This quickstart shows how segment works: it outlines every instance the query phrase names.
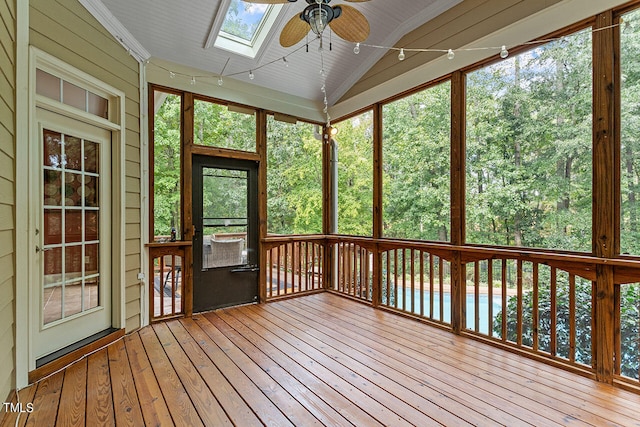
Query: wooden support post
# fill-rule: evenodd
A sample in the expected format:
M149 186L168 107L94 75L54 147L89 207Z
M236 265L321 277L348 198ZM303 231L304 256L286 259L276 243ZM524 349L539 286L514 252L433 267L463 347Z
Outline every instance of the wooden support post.
M267 270L271 268L267 263L267 251L262 243L263 239L267 237L267 116L265 110L258 110L256 121L256 146L259 157L258 174L258 198L259 234L259 254L258 256L260 269L259 280L259 302L264 304L267 300Z
M323 191L323 234L328 235L337 230L333 220L334 216L334 210L338 206L334 207L332 201L334 197L333 190L333 181L335 178L332 171L332 159L333 153L331 136L329 127L325 125L322 129L322 161L323 179L322 183ZM326 290L331 289L333 285L334 273L336 268L335 264L333 247L325 240L321 243L323 246L323 280L322 287Z
M598 257L611 258L615 256L617 251L615 242L616 210L615 206L620 202L616 195L616 170L620 166L616 162L615 147L616 143L615 108L614 38L613 13L609 11L596 16L593 35L593 193L593 232L592 236L593 254ZM613 276L613 267L599 264L596 268L595 302L594 313L595 318L594 343L596 358L596 376L599 381L612 383L614 369L615 315L615 288Z
M457 245L464 245L465 241L465 134L465 76L461 71L457 71L452 74L451 83L451 157L450 161L451 165L450 180L451 243ZM460 252L455 252L451 264L451 326L454 333L458 334L464 329L466 322L466 265L462 263Z
M373 224L372 237L377 240L383 237L383 176L382 172L383 162L383 119L382 114L383 108L381 104L375 104L373 108ZM373 254L372 295L372 304L375 308L380 305L382 300L381 287L382 289L382 255L376 242Z
M194 234L193 225L193 218L192 214L193 210L192 169L192 153L194 137L194 101L193 94L186 92L183 97L182 102L182 153L181 160L182 164L181 173L181 199L182 213L181 217L182 223L182 239L189 242L193 241ZM193 311L193 254L191 247L185 253L183 265L184 297L185 316L190 317Z

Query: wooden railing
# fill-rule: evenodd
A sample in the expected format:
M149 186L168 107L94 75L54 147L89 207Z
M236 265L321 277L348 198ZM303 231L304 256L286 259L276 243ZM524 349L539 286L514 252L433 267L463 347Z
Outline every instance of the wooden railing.
M408 248L401 245L398 247L386 247L381 249L382 266L381 283L381 296L380 305L424 318L442 324L451 325L451 301L450 297L451 281L451 267L448 261L423 249Z
M620 333L616 333L615 349L617 357L615 376L617 381L635 386L640 388L640 283L627 283L619 286L616 295L616 330Z
M559 365L591 377L640 391L640 260L628 258L606 259L583 255L511 248L493 248L383 239L331 236L271 236L262 240L264 271L261 278L261 300L272 300L326 290L381 308L417 318L443 328ZM180 267L190 255L191 247L182 242L149 245L152 262L150 291L152 320L188 314L190 298L185 295L183 271ZM598 281L603 271L613 277L612 297L608 298ZM603 313L615 313L610 328L601 326ZM611 354L611 362L598 360L600 354Z
M344 295L370 302L373 300L373 265L374 259L372 251L366 247L354 242L338 242L331 245L334 267L334 278L331 282L331 289Z
M148 243L150 260L149 285L149 317L152 322L164 319L190 314L191 298L186 294L190 287L184 284L189 283L190 269L182 267L189 264L185 261L191 257L191 242L167 242L165 243Z
M291 237L269 237L263 240L263 249L266 253L266 270L265 274L266 300L317 291L324 289L325 255L325 240L323 236L317 237L309 236Z
M594 301L593 282L589 279L543 263L525 260L524 256L514 256L476 261L466 264L466 283L465 303L466 319L465 332L488 338L519 349L575 366L586 371L594 372Z
M342 236L326 236L327 265L326 288L331 291L372 305L427 321L455 332L509 348L592 377L607 381L599 371L607 372L605 363L598 367L598 339L611 342L610 347L615 349L608 381L640 389L640 260L628 258L604 259L586 255L511 248L495 248ZM610 331L601 336L597 328L597 271L608 270L613 275L615 299L602 298L599 304L610 304L616 315ZM600 343L600 351L609 344Z

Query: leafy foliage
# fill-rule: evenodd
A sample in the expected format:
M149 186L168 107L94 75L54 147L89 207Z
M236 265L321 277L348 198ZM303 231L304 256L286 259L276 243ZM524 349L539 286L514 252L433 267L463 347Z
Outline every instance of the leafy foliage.
M552 248L586 251L591 249L591 114L592 108L590 31L583 31L468 74L467 87L467 240L475 243Z
M194 143L200 145L214 147L248 151L256 151L256 120L254 114L249 114L230 111L226 106L206 101L196 99L194 102Z
M371 236L373 228L373 115L370 110L355 117L339 123L334 124L340 131L336 138L338 165L338 230L339 234Z
M313 125L306 123L291 124L277 121L270 115L267 124L267 190L268 232L274 234L309 234L322 233L322 142L315 138Z
M156 99L160 105L156 113L154 123L154 236L170 236L172 226L176 228L178 239L181 235L180 224L180 206L181 128L180 124L181 110L181 100L179 96L156 92Z
M383 113L383 204L384 232L385 237L445 241L449 241L450 213L450 102L450 83L446 82L384 106Z
M621 27L621 88L621 190L622 197L621 204L621 252L640 255L640 234L638 196L640 189L640 129L640 40L640 11L635 11L625 15L623 19L624 23Z
M567 275L560 275L557 279L555 321L556 341L552 342L552 324L551 285L547 274L546 278L541 277L541 283L538 289L538 312L539 320L537 324L533 323L534 291L524 293L522 303L522 345L533 347L535 330L538 334L538 349L550 353L554 344L557 355L568 359L570 350L570 288ZM621 285L621 312L620 323L621 345L620 358L622 375L638 379L640 364L640 285ZM592 365L592 299L593 287L592 282L576 277L575 290L575 329L576 333L575 362L587 365ZM517 329L518 301L517 296L511 296L508 301L506 313L507 341L517 342ZM494 334L500 338L502 331L502 311L494 317L493 328Z

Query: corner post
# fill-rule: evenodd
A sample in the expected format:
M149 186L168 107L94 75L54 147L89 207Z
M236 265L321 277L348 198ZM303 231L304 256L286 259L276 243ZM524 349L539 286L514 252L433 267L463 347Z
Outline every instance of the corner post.
M465 134L466 130L465 113L466 96L465 91L465 75L460 71L455 71L451 79L451 139L450 162L451 166L450 177L451 243L459 246L465 243L465 153ZM462 262L460 251L454 251L451 263L451 294L452 302L451 325L453 333L460 334L466 323L466 265Z
M619 203L619 197L616 198L616 181L619 164L616 160L616 154L619 150L619 138L616 127L615 110L615 62L614 19L612 11L597 15L594 26L593 41L593 168L592 250L595 256L603 258L613 258L619 250L616 243L616 207ZM613 267L608 265L597 265L596 270L595 295L595 304L593 314L595 318L594 338L596 377L598 381L612 383L615 367L615 294Z
M382 255L379 249L379 241L383 236L383 146L383 107L379 103L374 105L373 110L373 225L372 236L374 240L372 284L372 304L375 308L381 304L382 296Z

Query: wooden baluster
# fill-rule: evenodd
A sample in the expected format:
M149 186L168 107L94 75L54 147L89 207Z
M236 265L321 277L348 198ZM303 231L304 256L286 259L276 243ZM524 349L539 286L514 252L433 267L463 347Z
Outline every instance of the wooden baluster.
M164 314L164 280L165 276L164 275L165 269L164 256L160 256L161 271L161 275L159 285L159 296L160 308L158 317L162 317Z
M444 314L444 264L442 257L438 257L439 288L440 308L440 316L439 321L444 322L445 321ZM451 301L451 292L450 297L451 304L453 304L453 301ZM451 285L451 279L449 284Z
M479 333L480 319L480 309L479 311L480 303L480 261L476 261L474 264L474 323L475 321L474 330ZM464 324L463 327L467 327Z
M386 251L385 253L386 271L386 305L390 307L391 306L392 286L390 278L391 278L391 260L390 251Z
M266 273L267 277L267 287L268 285L267 292L268 298L273 297L273 248L267 249L267 269Z
M411 299L411 313L415 313L415 253L413 247L410 251L410 281L411 293L410 291Z
M424 253L421 249L419 252L420 267L419 265L420 274L419 283L420 290L419 294L420 316L423 317L424 315Z
M518 346L522 346L523 318L523 312L522 314L523 306L523 264L522 260L518 259L516 264L517 266L517 310L516 339Z
M398 251L399 250L395 249L393 250L394 256L394 260L393 258L394 264L394 277L393 281L394 303L394 308L398 309Z
M429 291L430 295L429 302L430 307L429 310L429 318L433 320L434 316L434 285L435 287L434 268L435 270L434 264L433 255L429 253Z
M369 282L370 278L369 274L370 264L369 259L370 259L369 255L369 251L364 247L362 255L364 257L362 262L364 271L363 272L363 284L362 295L363 299L370 301Z
M287 285L285 294L289 294L295 292L295 247L293 242L287 244L288 256L286 260L287 264L287 268L285 271L291 271L290 278L290 292L289 290L289 286Z
M507 259L501 259L502 275L501 279L502 293L502 308L501 313L502 317L501 332L501 338L503 342L507 342L507 284Z
M552 356L556 356L557 350L556 343L557 345L557 300L556 296L557 282L557 271L555 268L551 268L550 298L550 317L551 315L550 324L550 353Z
M301 276L304 280L304 291L308 291L308 265L307 261L308 243L310 242L300 242L300 250ZM301 290L302 288L302 282L301 284Z
M532 337L533 341L532 346L533 350L537 353L539 345L539 331L538 333L539 325L539 263L533 263L533 289L532 318L532 327L533 333Z
M360 299L361 295L360 291L361 283L361 262L360 264L361 259L360 255L361 251L361 247L359 245L355 245L354 248L354 296Z
M320 253L323 249L322 247L318 247L318 252L316 252L316 245L315 242L312 246L311 262L312 274L312 289L320 289L320 280L322 276L323 272L323 259ZM318 256L318 263L316 263L316 253ZM318 276L316 279L316 268L318 271Z
M338 254L337 258L338 262L337 270L337 289L340 293L344 291L344 282L343 278L344 268L344 243L338 243Z
M493 276L494 260L490 258L487 261L487 265L488 271L487 275L488 289L488 336L491 337L493 336Z
M280 245L276 247L277 270L277 296L281 296L281 278L282 260L280 251L281 245Z
M576 336L576 297L575 274L569 274L569 323L570 321L569 330L569 336L570 340L569 347L569 358L570 362L575 363Z
M294 256L294 261L296 266L297 272L297 291L299 292L303 290L302 283L302 267L301 250L302 242L293 242Z
M318 246L318 261L317 265L318 271L318 285L315 289L321 289L323 285L323 281L325 280L326 276L326 272L324 268L324 260L326 256L326 252L323 246ZM315 264L314 267L315 269Z

